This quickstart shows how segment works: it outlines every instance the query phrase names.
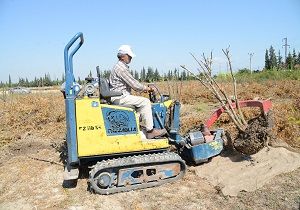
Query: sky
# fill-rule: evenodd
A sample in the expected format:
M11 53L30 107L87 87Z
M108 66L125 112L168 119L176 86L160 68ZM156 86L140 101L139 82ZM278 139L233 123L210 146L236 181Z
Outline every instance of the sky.
M230 50L233 69L250 68L250 58L249 53L254 53L252 59L252 69L260 69L264 67L265 52L271 45L284 56L283 38L288 38L289 50L300 51L300 0L193 0L153 0L149 1L141 0L115 1L84 0L0 0L0 39L1 43L0 58L0 81L7 82L10 75L13 82L17 82L21 78L27 78L31 80L49 73L52 79L61 78L64 71L64 47L76 33L82 31L85 41L74 57L74 71L75 77L85 78L90 71L96 76L96 66L100 66L101 70L110 70L117 61L117 50L121 44L129 44L137 56L130 62L130 69L139 71L149 66L164 73L184 65L196 72L198 67L190 52L200 59L202 53L209 54L213 51L213 71L217 73L226 71L227 67L222 50L230 46Z

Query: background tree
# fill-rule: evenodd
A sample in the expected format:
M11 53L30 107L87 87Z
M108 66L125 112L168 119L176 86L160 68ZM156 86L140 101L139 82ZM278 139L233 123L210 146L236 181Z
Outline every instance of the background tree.
M51 78L49 73L47 73L47 75L46 73L44 77L44 81L43 85L46 86L51 86L52 84Z
M167 79L170 80L173 78L173 74L172 70L169 70L168 72Z
M38 81L37 77L35 77L32 83L33 88L34 87L37 87L38 85Z
M269 55L270 65L270 69L273 69L277 67L277 60L274 48L273 47L272 45L269 50Z
M187 75L185 69L183 72L182 70L181 76L181 80L187 80Z
M8 86L11 87L12 87L12 83L10 74L9 73L9 77Z
M139 80L139 75L138 71L135 70L134 73L134 78L137 80Z
M66 74L62 73L62 79L61 77L62 84L65 80L65 75Z
M298 52L298 55L296 60L296 64L299 65L300 65L300 52Z
M30 85L29 80L28 82L28 78L25 78L25 87L29 87Z
M277 66L278 69L281 69L283 65L282 58L282 57L279 49L278 53Z
M163 81L167 81L167 77L168 78L166 73L164 73L163 76Z
M180 76L179 75L179 71L176 67L174 70L174 75L172 76L176 78L174 79L178 79Z
M268 51L266 48L265 57L265 69L269 70L270 68L270 60Z
M292 69L293 61L293 59L291 53L289 52L287 57L286 60L286 65L288 69Z
M146 76L146 81L148 82L152 82L153 80L154 75L154 71L153 71L152 67L148 67L147 73Z
M295 48L293 49L292 58L292 69L295 69L296 62L297 60L297 56Z
M146 79L146 71L144 67L143 67L140 74L140 79L141 81L145 81Z
M161 77L157 68L156 69L153 76L154 81L160 81Z

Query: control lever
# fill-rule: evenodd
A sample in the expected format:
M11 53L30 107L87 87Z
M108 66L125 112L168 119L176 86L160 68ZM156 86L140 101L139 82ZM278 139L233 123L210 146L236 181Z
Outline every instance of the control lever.
M149 100L153 103L157 102L156 95L155 91L154 90L150 92L149 93ZM152 86L153 88L154 84L148 84L148 87Z
M101 84L100 79L100 70L99 66L96 67L97 73L98 83L99 97L99 102L101 101L100 94L100 90L101 92L100 88Z

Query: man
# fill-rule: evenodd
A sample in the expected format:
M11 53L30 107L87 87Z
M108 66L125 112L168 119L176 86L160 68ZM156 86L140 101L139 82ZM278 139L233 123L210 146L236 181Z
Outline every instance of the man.
M130 74L128 65L131 61L131 59L136 56L132 51L130 45L121 45L118 51L117 56L119 60L112 70L109 78L109 82L111 86L110 91L117 91L122 92L122 96L112 97L111 101L115 104L131 107L134 107L141 116L145 121L145 126L147 131L146 136L149 140L150 139L161 136L167 133L165 129L153 129L153 120L150 100L144 97L131 95L131 89L142 92L149 92L153 91L153 89L142 84L138 81Z

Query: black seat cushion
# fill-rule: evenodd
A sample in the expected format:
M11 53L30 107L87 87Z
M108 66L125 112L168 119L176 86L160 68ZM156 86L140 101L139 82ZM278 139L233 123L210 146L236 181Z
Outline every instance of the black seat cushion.
M100 78L100 93L101 97L102 97L106 99L112 97L120 96L123 94L120 92L114 91L110 91L109 84L107 80L108 79L102 78Z

